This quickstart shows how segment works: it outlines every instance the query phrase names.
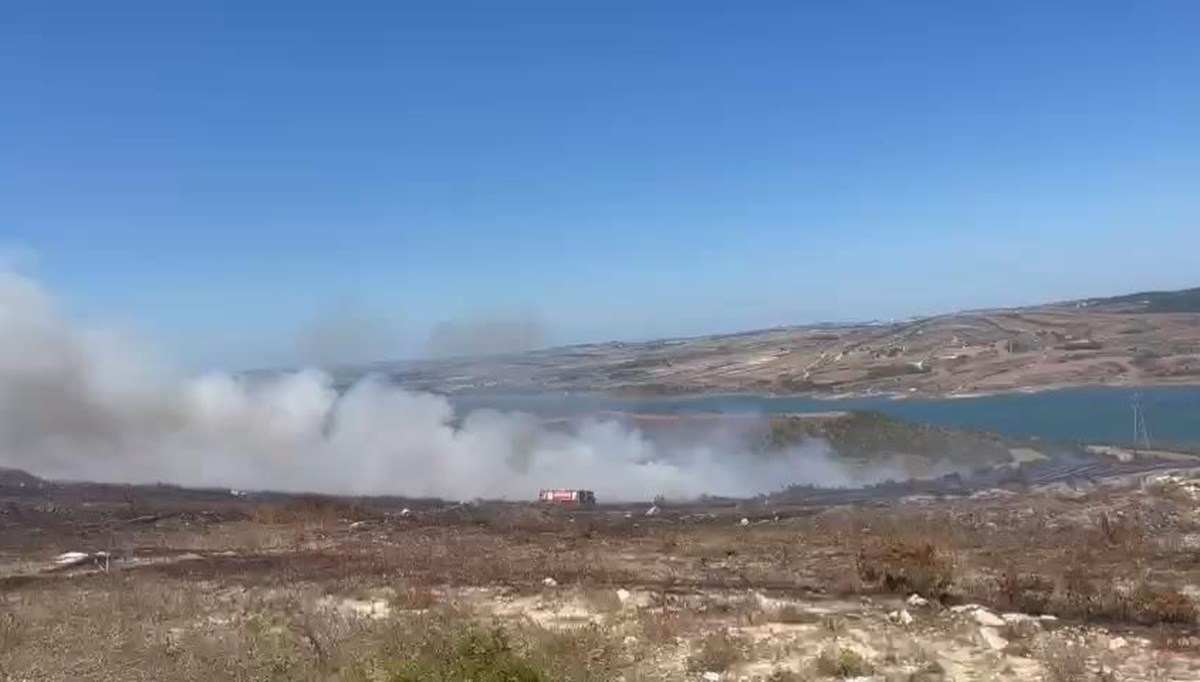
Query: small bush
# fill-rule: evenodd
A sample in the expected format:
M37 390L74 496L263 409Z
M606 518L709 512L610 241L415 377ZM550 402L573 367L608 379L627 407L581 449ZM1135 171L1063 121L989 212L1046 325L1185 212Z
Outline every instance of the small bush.
M513 649L503 631L496 629L491 631L468 633L452 644L449 651L431 655L425 655L401 665L399 669L387 677L388 682L542 682L548 678L528 660Z
M410 587L397 593L391 600L391 606L398 611L419 611L431 609L438 603L438 596L431 589L419 587Z
M1169 624L1194 624L1197 619L1197 608L1189 597L1173 587L1158 587L1142 584L1130 597L1134 619L1146 625Z
M1044 678L1046 682L1083 682L1088 679L1088 674L1086 650L1080 645L1059 640L1048 643L1042 654L1041 659L1044 670Z
M999 578L999 589L1002 605L1007 609L1035 615L1045 614L1054 596L1055 586L1053 581L1040 575L1019 573L1014 567L1009 567Z
M732 634L727 630L722 630L708 635L704 637L697 652L688 659L688 668L694 672L725 672L734 665L746 659L748 646L747 642L742 638Z
M864 583L882 586L888 592L907 594L914 592L933 599L944 597L954 577L954 565L951 557L930 543L889 542L881 547L865 549L859 552L857 559L858 574Z
M822 675L841 679L846 678L866 676L872 674L874 670L873 666L858 652L849 648L827 647L821 651L815 662L816 671Z
M648 642L657 645L673 644L677 637L681 636L685 629L683 621L679 614L660 611L644 611L639 614L639 623L642 634Z

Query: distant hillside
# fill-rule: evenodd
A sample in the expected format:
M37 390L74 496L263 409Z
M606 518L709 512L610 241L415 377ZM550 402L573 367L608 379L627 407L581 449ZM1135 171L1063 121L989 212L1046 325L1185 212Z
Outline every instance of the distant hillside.
M1175 291L1150 291L1105 298L1089 299L1079 302L1087 307L1118 307L1124 310L1133 310L1150 313L1179 313L1200 312L1200 287Z
M802 415L779 416L771 419L765 442L770 449L784 448L810 438L823 438L841 456L849 459L867 461L898 455L906 455L973 465L1008 463L1013 458L1009 448L1021 446L1029 448L1032 444L1003 438L995 434L979 431L942 427L906 421L872 411L856 411L840 415L835 418L812 419Z
M27 472L17 469L0 467L0 488L41 488L47 484L44 480Z

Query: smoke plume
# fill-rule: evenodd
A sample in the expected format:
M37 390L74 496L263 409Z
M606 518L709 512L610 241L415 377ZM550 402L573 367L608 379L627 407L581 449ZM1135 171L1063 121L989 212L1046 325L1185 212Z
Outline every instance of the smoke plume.
M72 327L60 314L54 301L35 281L16 274L0 273L0 464L59 479L129 482L172 482L186 485L364 494L528 499L542 486L588 487L607 499L648 499L654 496L687 497L701 494L752 495L791 483L847 483L851 477L817 446L766 459L741 454L721 439L676 448L660 445L615 420L586 420L551 429L532 416L481 409L459 416L446 399L366 379L340 394L320 371L303 371L267 379L245 380L224 373L182 378L145 359L150 355L122 335Z
M542 344L544 335L542 325L535 317L519 314L509 315L495 315L479 318L449 320L436 324L431 332L429 342L429 356L435 358L448 358L499 355L534 350Z
M295 355L299 365L334 366L360 364L383 360L393 360L400 355L400 335L397 326L389 319L350 300L342 300L324 311L300 329L295 341Z

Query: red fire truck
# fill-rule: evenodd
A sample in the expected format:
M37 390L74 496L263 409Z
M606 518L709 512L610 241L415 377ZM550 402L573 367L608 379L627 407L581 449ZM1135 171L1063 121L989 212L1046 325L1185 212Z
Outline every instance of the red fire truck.
M596 502L594 492L588 490L570 489L544 489L539 492L539 502L566 505L593 506Z

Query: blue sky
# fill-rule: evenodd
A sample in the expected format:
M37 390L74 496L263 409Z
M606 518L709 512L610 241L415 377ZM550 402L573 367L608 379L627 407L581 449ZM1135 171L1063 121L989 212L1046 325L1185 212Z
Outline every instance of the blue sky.
M78 318L133 325L191 365L277 365L296 361L296 340L315 324L370 334L387 329L382 355L421 355L434 325L447 321L536 319L550 343L699 333L815 320L883 317L1200 284L1200 2L645 2L122 2L108 2L9 3L0 22L0 245L36 255L35 271Z

